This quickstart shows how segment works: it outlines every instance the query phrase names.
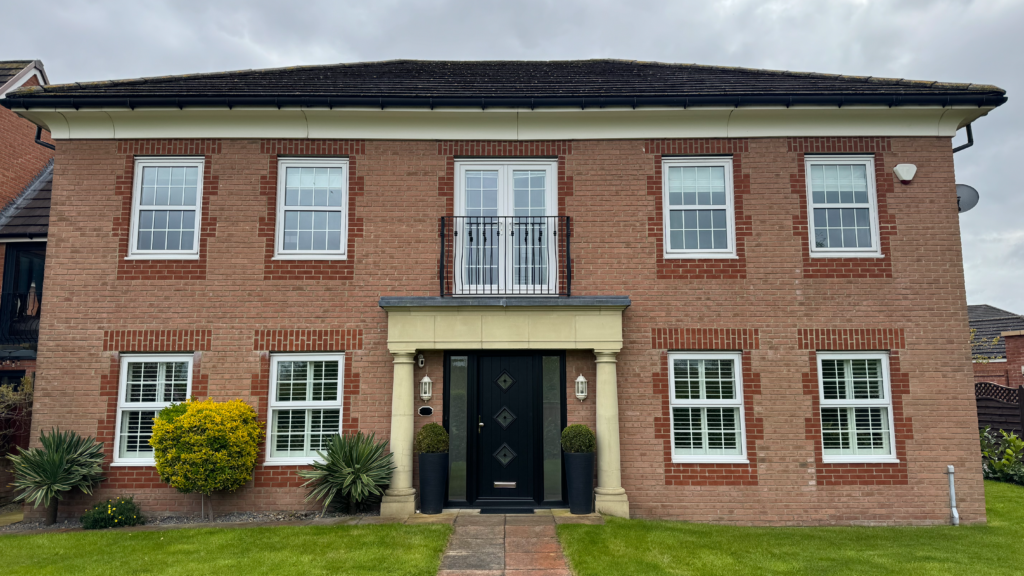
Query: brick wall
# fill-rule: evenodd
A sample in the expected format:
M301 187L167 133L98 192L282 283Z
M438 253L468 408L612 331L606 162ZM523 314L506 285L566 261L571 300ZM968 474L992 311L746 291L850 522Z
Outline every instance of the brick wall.
M0 209L5 206L20 193L31 180L43 170L48 162L54 155L53 151L35 143L36 126L27 120L21 118L6 108L0 107ZM24 84L24 86L38 85L38 81L34 78ZM42 140L52 143L48 132L44 131Z
M1006 349L1005 362L973 363L974 382L990 382L1004 386L1016 387L1024 384L1024 373L1022 369L1024 365L1024 335L1003 337Z
M534 154L559 158L559 210L573 217L574 295L630 295L633 305L624 312L624 348L618 358L622 479L635 516L742 524L944 523L948 520L947 464L957 465L960 512L965 523L984 522L984 494L978 463L970 356L962 335L968 331L951 151L949 138L831 139L825 142L767 138L746 140L594 141L531 143L219 140L208 145L206 170L217 178L217 192L204 207L217 229L201 244L205 275L179 278L121 273L122 235L110 223L123 214L126 147L146 147L149 142L69 141L58 147L47 269L48 312L43 319L39 356L41 389L36 402L34 432L56 423L90 434L109 433L108 401L99 391L110 384L119 350L111 349L106 336L123 331L209 330L198 368L212 397L243 399L259 408L266 400L271 344L259 335L289 331L336 331L335 335L301 340L335 348L345 339L347 376L359 385L346 388L345 426L388 437L393 366L386 345L386 313L376 305L380 295L429 296L437 294L437 218L451 212L452 165L456 156L517 156ZM893 384L900 391L899 471L868 465L862 470L830 470L820 462L820 439L814 434L815 396L805 391L813 351L841 343L851 349L888 349L898 357ZM358 218L359 235L350 239L350 257L344 266L321 274L308 267L293 275L268 266L266 229L272 204L266 194L275 156L297 146L313 155L344 147L360 190L350 198L350 231ZM661 194L651 193L660 155L729 147L743 159L735 164L735 182L742 185L742 269L697 270L685 260L662 265L658 234L650 231ZM666 460L664 374L666 352L677 349L742 350L751 464L742 470L674 466ZM794 182L802 178L803 154L819 147L876 155L880 206L884 200L885 256L880 264L807 261L804 200ZM224 499L217 509L293 509L307 506L292 469L259 467L252 485ZM104 484L94 498L134 492L148 511L197 512L199 497L181 495L153 480L152 470L132 469L133 479ZM580 372L594 383L594 359L590 352L568 353L569 421L594 424L595 385L586 403L575 401L570 384ZM432 351L414 378L429 374L434 382L433 417L416 417L417 426L441 419L442 352ZM906 187L893 178L891 165L916 163L919 175ZM830 329L856 337L835 340ZM864 474L878 482L853 481Z

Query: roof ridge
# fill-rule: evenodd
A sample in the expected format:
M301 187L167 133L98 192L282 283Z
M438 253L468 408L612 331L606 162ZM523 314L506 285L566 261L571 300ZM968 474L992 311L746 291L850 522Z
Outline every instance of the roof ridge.
M814 78L872 83L893 83L901 85L920 85L932 88L951 88L974 91L995 91L1005 94L1005 90L993 85L983 84L946 82L926 80L913 80L843 74L795 71L759 68L691 63L679 63L609 58L594 58L592 59L559 60L456 60L393 59L374 61L347 62L264 68L256 68L187 74L152 76L85 82L75 82L37 87L17 91L12 94L36 92L56 92L70 88L92 88L111 87L142 83L158 83L189 79L198 79L236 75L337 68L353 68L373 65L402 63L461 64L516 63L527 64L564 64L596 62L609 62L647 66L655 66L765 74L793 77Z

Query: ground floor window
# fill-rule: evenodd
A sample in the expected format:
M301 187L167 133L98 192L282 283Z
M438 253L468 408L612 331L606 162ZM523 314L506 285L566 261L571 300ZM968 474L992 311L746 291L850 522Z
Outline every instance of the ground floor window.
M742 396L741 353L702 352L698 353L669 353L671 389L670 404L672 424L672 457L674 462L746 462Z
M341 433L344 354L309 354L305 355L283 354L272 356L267 463L307 464L317 459L317 451L325 450L332 437Z
M884 353L832 353L818 352L818 365L820 392L823 458L825 462L867 462L894 459L894 434L892 424L892 408L889 377L888 355Z
M172 403L186 401L191 393L192 373L192 355L122 355L118 398L117 433L115 440L115 463L149 465L154 463L153 449L149 442L152 432L153 420L161 410Z

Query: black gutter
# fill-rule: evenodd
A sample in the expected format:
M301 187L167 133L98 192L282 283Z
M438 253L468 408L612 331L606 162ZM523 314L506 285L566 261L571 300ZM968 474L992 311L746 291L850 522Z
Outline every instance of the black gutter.
M222 106L230 108L240 106L363 107L473 107L489 108L496 107L553 107L598 108L610 106L661 106L674 107L709 106L818 105L837 106L861 104L893 106L916 105L935 105L944 107L953 105L998 106L1008 101L1005 95L990 92L986 94L830 95L785 94L763 95L646 96L578 97L399 97L318 95L300 96L291 95L275 96L232 95L224 96L200 95L172 95L121 97L103 96L82 96L78 97L35 95L0 99L0 104L9 109L106 107L143 108L151 107Z
M972 129L970 122L966 126L966 131L968 139L968 142L960 146L954 148L952 152L955 154L960 151L970 147L974 145L974 141Z
M42 127L37 125L37 131L35 137L35 143L51 150L56 150L55 145L46 142L41 140Z

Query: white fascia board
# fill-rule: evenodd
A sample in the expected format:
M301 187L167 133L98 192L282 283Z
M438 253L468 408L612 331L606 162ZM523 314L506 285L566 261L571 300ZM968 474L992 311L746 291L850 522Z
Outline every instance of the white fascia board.
M851 106L837 107L798 106L734 108L665 108L543 109L535 110L510 108L429 110L408 108L350 108L248 107L170 108L44 109L16 110L20 115L48 129L55 139L196 138L308 138L422 140L448 139L495 140L702 138L925 136L952 137L958 128L988 113L993 107Z

